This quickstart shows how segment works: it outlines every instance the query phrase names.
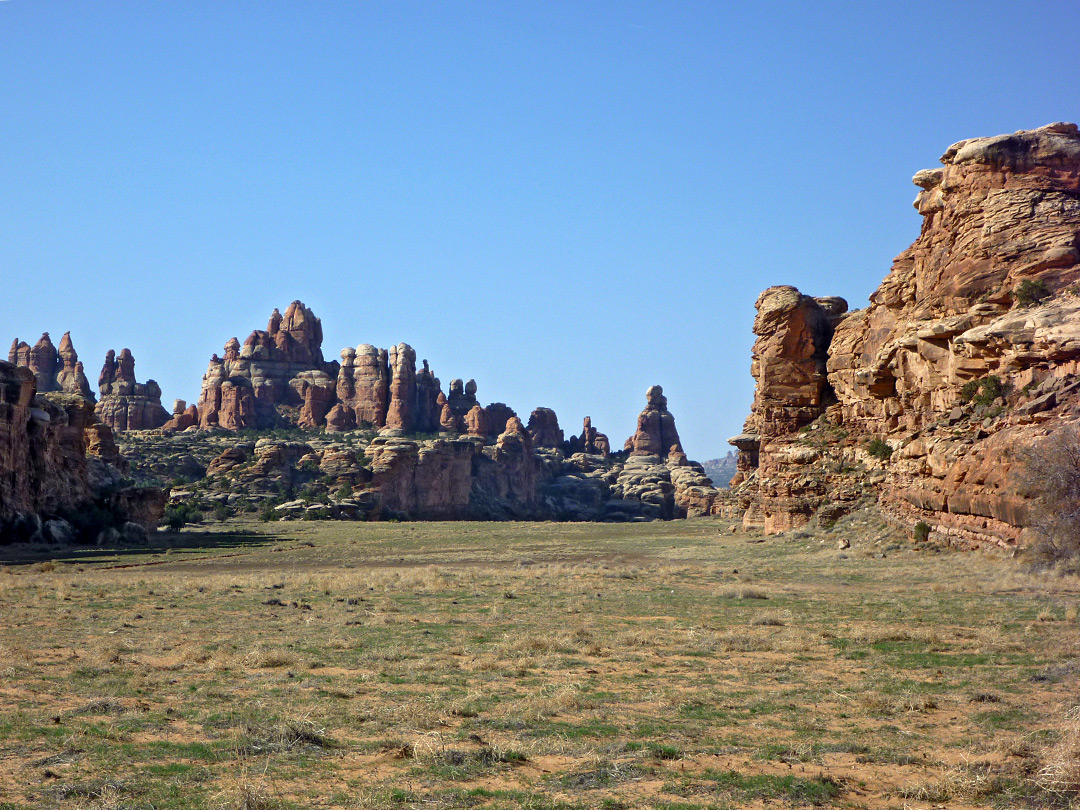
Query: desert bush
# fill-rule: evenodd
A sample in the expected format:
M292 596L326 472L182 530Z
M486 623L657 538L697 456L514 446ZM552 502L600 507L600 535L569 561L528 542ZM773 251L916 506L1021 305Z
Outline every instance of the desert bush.
M1024 467L1022 474L1025 484L1033 491L1040 493L1040 506L1033 527L1041 539L1034 550L1041 562L1052 563L1080 558L1080 432L1074 424L1060 429L1040 443L1020 453Z
M988 406L996 399L1004 394L1005 388L1003 383L1000 378L995 375L991 374L980 380L978 393L974 396L973 400L976 405Z
M1013 290L1013 299L1022 307L1028 307L1039 303L1049 297L1051 293L1045 282L1040 279L1025 279Z
M868 454L872 457L886 462L891 456L893 452L893 448L887 442L880 438L874 437L867 445L866 449Z
M921 543L926 542L929 537L931 530L931 526L924 521L920 521L914 526L913 533L915 542Z

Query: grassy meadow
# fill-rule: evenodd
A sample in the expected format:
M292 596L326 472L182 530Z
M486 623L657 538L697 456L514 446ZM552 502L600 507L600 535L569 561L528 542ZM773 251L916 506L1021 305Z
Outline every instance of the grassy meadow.
M478 523L234 523L158 536L152 549L0 549L0 809L80 808L285 810L289 808L607 808L831 807L852 808L1069 807L1080 784L1080 622L1080 583L994 552L963 553L911 543L866 512L830 528L766 538L731 531L731 521L713 519L627 525Z

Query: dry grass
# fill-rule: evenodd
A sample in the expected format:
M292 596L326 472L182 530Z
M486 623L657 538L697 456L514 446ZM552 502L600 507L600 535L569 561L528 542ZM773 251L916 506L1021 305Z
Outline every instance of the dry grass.
M1073 707L1066 713L1058 741L1047 750L1043 757L1044 764L1037 774L1037 782L1044 790L1058 795L1075 796L1080 794L1080 707Z
M891 549L886 561L869 553L837 555L835 533L776 538L750 545L708 520L633 526L494 524L259 524L230 537L184 533L191 545L127 556L99 552L0 568L0 603L8 619L0 646L0 796L13 807L302 808L661 808L800 806L1060 806L1076 796L1080 727L1071 706L1080 672L1077 581L1050 570L1035 574L993 555ZM872 541L857 537L852 547L870 550Z

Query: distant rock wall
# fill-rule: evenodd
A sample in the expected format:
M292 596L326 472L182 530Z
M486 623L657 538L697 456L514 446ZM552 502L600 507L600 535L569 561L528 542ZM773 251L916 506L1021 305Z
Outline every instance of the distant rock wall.
M274 514L286 519L309 515L347 519L532 519L621 521L662 519L713 514L718 494L701 466L674 449L666 457L599 452L603 444L587 421L584 433L593 438L593 452L571 451L568 443L550 446L562 434L550 409L536 409L528 429L516 415L507 416L499 436L491 438L488 412L494 422L508 411L504 406L483 408L474 403L466 416L471 432L448 435L401 435L397 429L385 430L373 437L369 431L341 442L335 434L317 433L304 442L284 442L266 437L253 443L241 437L206 466L207 482L197 490L216 502L247 510L264 508L267 495L285 496L286 501L273 507ZM182 490L175 495L179 502L199 493ZM464 383L455 393L468 396ZM549 443L537 444L538 435Z

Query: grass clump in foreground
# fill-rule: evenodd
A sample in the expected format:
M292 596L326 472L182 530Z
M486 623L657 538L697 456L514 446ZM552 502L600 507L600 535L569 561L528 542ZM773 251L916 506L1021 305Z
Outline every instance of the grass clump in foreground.
M807 529L753 543L715 519L649 524L263 524L256 515L229 534L199 526L173 549L77 550L0 567L0 601L7 617L0 652L6 699L0 707L0 792L9 807L300 808L679 808L792 806L886 807L927 805L1063 807L1080 796L1080 727L1072 710L1080 669L1080 583L1056 569L1032 572L1017 561L912 542L868 513L845 518L830 529Z

